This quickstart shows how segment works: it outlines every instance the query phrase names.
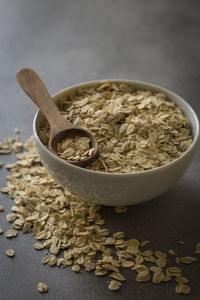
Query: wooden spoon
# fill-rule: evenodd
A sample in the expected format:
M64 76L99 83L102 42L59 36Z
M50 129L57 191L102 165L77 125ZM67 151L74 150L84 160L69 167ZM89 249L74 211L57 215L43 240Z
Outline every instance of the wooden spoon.
M57 155L57 145L62 141L67 138L78 136L82 136L90 138L90 146L95 149L92 155L85 159L76 161L66 160L70 163L79 166L84 167L88 166L93 163L96 159L98 155L98 144L97 140L93 134L86 130L82 128L75 125L68 121L62 116L44 84L36 72L31 69L25 68L17 72L17 80L22 88L25 92L40 109L48 121L50 125L50 129L49 148L51 152Z

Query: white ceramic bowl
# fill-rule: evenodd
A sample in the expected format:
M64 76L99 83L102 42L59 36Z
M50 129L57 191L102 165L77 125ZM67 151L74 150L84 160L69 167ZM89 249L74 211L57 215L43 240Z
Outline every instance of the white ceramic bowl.
M168 99L175 102L187 117L191 125L194 140L191 146L182 156L163 166L150 170L133 173L107 173L94 171L72 165L53 154L43 145L38 136L38 129L44 118L40 110L35 116L33 124L33 129L36 147L42 162L45 167L60 185L82 198L98 204L109 206L119 206L137 204L151 199L165 192L173 186L183 175L190 164L194 155L200 137L199 128L199 121L194 111L188 103L179 96L168 90L152 84L137 81L121 80L107 80L103 81L93 81L69 87L57 93L52 97L56 103L59 98L78 88L92 86L96 86L103 82L112 82L125 83L134 86L135 89L150 90L154 92L161 92L167 95Z

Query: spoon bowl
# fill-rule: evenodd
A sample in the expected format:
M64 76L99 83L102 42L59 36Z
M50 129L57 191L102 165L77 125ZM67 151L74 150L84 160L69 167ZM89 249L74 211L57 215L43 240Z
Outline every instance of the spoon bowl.
M83 129L76 127L78 128L73 127L75 128L71 128L61 131L55 135L53 137L51 134L49 142L49 148L52 153L57 154L58 150L57 149L58 142L59 143L67 138L75 138L76 136L83 137L88 137L90 140L90 147L91 149L94 148L94 154L85 159L79 160L80 161L66 160L70 163L81 167L85 167L93 163L96 159L98 155L98 144L96 139L93 134Z

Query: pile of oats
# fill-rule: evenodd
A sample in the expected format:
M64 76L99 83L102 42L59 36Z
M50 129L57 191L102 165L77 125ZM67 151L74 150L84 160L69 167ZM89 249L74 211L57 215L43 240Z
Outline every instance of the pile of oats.
M62 158L73 161L82 160L86 159L89 157L94 153L95 149L90 147L90 139L87 137L75 136L77 137L72 138L68 138L61 141L63 142L58 143L57 148L57 154Z
M13 151L17 153L21 151L22 151L23 145L20 139L16 134L14 137L9 137L5 138L3 142L0 142L0 154L8 154L12 152ZM19 129L15 128L14 132L15 134L19 133ZM0 168L2 165L2 163L0 163Z
M180 156L189 148L193 141L189 124L187 119L176 105L172 102L167 100L164 94L141 90L134 90L133 87L123 84L109 83L105 83L95 87L79 89L77 91L60 99L59 104L59 108L64 117L73 123L90 131L96 136L99 144L99 158L89 168L96 171L101 171L115 173L122 173L142 171L158 167L167 164ZM49 125L46 120L40 129L39 136L44 145L48 147L49 133Z
M168 253L150 249L148 240L140 241L135 238L129 239L125 239L125 233L121 231L112 234L104 226L105 222L102 218L100 212L100 206L89 203L78 198L65 190L52 179L48 172L42 165L33 143L33 137L26 142L24 146L26 152L16 154L18 159L17 163L7 164L6 168L10 170L8 177L8 181L7 186L0 189L4 193L8 193L15 203L11 208L12 212L7 215L8 222L12 224L12 228L5 232L5 238L16 238L19 229L23 234L28 233L33 234L37 242L32 245L38 251L48 251L43 258L41 263L50 267L56 266L64 268L70 266L74 272L79 273L84 269L88 272L92 272L96 276L107 276L111 279L108 283L108 289L112 291L118 290L126 279L123 273L124 269L128 268L136 273L136 280L143 283L151 280L153 284L159 284L168 281L175 281L176 285L175 292L186 294L191 290L189 280L182 274L181 263L190 264L195 262L198 258L189 256L179 257L175 251L170 249ZM41 293L49 291L45 283L38 283L38 289ZM126 211L126 207L117 207L116 212L121 213ZM200 253L200 243L198 243L194 251L196 255ZM10 256L14 255L13 249L8 249L6 253ZM4 232L0 226L0 233ZM3 215L3 205L1 211Z

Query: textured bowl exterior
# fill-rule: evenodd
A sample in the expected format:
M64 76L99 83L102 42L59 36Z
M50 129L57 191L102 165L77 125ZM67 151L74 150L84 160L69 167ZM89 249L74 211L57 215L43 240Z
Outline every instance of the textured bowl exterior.
M33 127L36 148L40 156L42 163L56 181L73 193L77 195L81 198L99 204L107 206L116 206L131 205L143 202L151 199L165 192L178 182L185 172L190 164L192 160L199 141L199 122L195 113L188 103L178 96L170 91L154 85L143 82L124 80L107 80L103 81L94 81L81 84L65 89L53 96L55 102L62 96L80 87L95 86L102 82L111 82L126 83L132 85L137 89L145 89L157 92L165 93L170 100L175 102L187 117L191 125L194 141L192 145L181 157L166 165L151 170L133 173L121 174L114 174L94 171L74 166L64 161L53 154L42 144L37 134L39 126L43 118L42 112L38 112L35 117Z

